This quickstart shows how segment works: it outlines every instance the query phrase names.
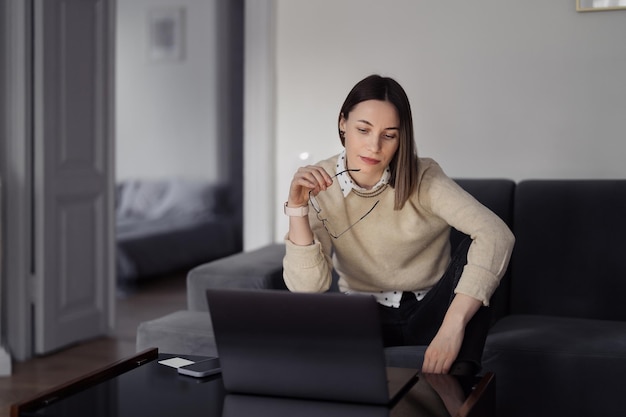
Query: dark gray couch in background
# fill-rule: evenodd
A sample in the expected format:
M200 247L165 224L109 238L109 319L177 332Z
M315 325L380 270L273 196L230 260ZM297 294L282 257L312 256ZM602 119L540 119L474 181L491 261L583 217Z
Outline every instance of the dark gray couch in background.
M483 371L493 371L496 375L498 416L626 416L623 382L626 375L626 304L623 300L626 286L626 180L532 180L516 183L506 180L467 179L457 182L510 225L516 236L516 244L510 266L492 300L494 324L490 330L483 357ZM238 254L196 267L188 275L188 309L140 325L137 337L137 350L155 346L163 352L214 355L216 351L205 296L206 288L236 288L285 289L282 277L283 244L274 244L251 252ZM386 349L389 364L395 366L420 367L424 348L398 347ZM454 230L451 237L454 246L460 241L461 235Z
M117 280L120 285L130 285L162 275L176 272L241 251L241 221L233 203L230 188L224 184L216 184L204 181L184 179L138 179L122 181L116 186L116 236Z

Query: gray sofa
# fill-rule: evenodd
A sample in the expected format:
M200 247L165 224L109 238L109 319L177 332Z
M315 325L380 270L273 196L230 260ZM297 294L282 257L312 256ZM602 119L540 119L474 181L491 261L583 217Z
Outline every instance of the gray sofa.
M241 222L235 213L228 186L221 184L215 184L204 181L183 179L136 179L119 182L116 188L116 212L117 280L120 285L131 285L158 276L182 270L241 251Z
M626 416L626 404L622 401L623 379L626 374L626 305L623 301L626 285L626 180L530 180L517 183L507 180L464 179L456 181L510 225L516 236L516 244L510 266L492 300L493 321L483 355L483 370L496 373L498 416ZM188 309L140 325L137 334L137 350L155 346L164 352L209 355L217 355L205 298L206 288L236 288L285 289L282 277L283 244L272 244L258 250L235 255L195 267L188 275L187 287ZM386 348L387 361L393 366L420 367L424 348L410 347ZM463 235L453 230L451 239L454 246Z

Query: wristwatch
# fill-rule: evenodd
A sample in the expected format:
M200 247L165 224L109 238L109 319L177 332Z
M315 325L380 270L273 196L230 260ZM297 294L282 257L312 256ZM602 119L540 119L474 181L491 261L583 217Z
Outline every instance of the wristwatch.
M304 217L308 215L309 209L308 205L303 206L295 208L289 207L287 206L288 202L284 202L284 211L285 215L292 217Z

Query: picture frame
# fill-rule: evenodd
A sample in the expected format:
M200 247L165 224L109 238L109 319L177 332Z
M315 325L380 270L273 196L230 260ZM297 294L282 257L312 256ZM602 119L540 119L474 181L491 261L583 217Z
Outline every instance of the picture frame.
M149 8L147 22L147 50L148 60L153 63L166 62L176 62L183 61L185 56L185 11L184 7L167 7L166 6Z
M626 0L576 0L576 11L579 12L603 11L618 10L626 10Z

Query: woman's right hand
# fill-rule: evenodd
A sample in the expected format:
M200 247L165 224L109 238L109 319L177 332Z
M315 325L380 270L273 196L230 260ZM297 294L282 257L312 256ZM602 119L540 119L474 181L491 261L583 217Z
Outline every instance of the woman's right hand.
M332 178L322 167L313 165L308 165L297 170L291 182L289 194L287 203L289 207L300 207L308 204L309 194L312 191L315 196L321 191L326 190L332 183Z

